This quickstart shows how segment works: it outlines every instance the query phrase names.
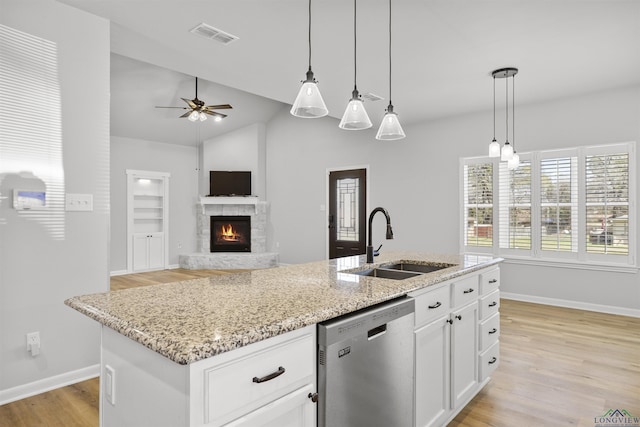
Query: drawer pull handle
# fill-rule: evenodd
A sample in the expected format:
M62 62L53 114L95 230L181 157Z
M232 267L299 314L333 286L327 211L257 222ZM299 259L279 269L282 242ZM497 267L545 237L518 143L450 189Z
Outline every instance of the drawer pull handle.
M494 307L498 304L496 303L498 302L494 301L487 306L489 307Z
M494 328L487 333L490 335L494 334L498 331L496 330L498 329Z
M469 288L469 289L463 291L464 294L468 294L474 292L474 289L473 288Z
M319 396L318 393L310 393L309 392L308 397L313 403L317 403L318 401Z
M490 365L494 364L497 360L497 358L496 357L492 357L492 359L487 363Z
M261 383L269 381L285 373L285 368L279 366L278 370L272 373L261 378L255 377L253 378L253 382L256 383Z
M497 279L491 279L490 281L489 279L489 284L492 284L497 282Z
M429 305L428 308L431 309L435 309L441 306L442 305L441 302L435 302L437 303L433 305Z

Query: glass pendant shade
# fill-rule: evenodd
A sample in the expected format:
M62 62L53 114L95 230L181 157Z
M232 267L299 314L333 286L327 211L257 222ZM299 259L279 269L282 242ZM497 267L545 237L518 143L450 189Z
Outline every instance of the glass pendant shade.
M383 118L377 133L376 135L376 139L381 140L396 140L404 138L406 136L398 119L397 114L393 110L393 106L389 104L387 111Z
M199 119L200 121L204 121L207 120L207 115L205 113L201 112L199 114Z
M328 110L321 95L316 82L313 76L313 73L310 68L307 74L307 78L303 83L290 111L291 114L297 117L304 118L317 118L325 116L328 114Z
M500 157L501 155L501 148L499 143L494 139L493 140L489 146L489 157Z
M508 161L512 158L514 153L513 148L510 143L506 141L502 148L501 153L501 161Z
M509 170L514 170L518 168L520 163L519 155L518 154L514 152L512 157L511 159L507 161L507 166Z
M188 120L194 122L198 120L199 118L199 112L197 111L193 111L189 114L188 119Z
M348 105L339 124L339 128L347 130L363 130L372 127L372 123L365 109L363 102L359 97L360 96L356 88L352 94L353 96Z

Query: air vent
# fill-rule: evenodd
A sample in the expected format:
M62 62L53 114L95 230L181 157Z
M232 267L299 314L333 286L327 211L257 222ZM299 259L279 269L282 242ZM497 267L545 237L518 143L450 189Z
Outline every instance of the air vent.
M324 350L319 350L318 359L318 361L319 365L324 366L326 363L326 355Z
M199 35L206 38L214 40L226 45L234 41L239 39L239 37L233 35L225 32L209 25L204 23L202 23L190 30L191 33Z
M378 101L384 99L384 98L378 95L371 93L364 93L366 94L362 94L362 98L363 98L370 101Z

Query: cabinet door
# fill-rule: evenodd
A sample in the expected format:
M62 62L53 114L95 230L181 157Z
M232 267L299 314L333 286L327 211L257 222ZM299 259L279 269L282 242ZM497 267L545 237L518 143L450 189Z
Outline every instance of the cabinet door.
M132 238L133 244L132 243L133 255L133 263L132 261L134 271L144 270L149 268L148 257L148 246L147 239L148 239L146 234L134 234Z
M449 385L450 371L450 327L448 321L449 317L446 315L415 331L415 395L416 427L440 426L449 415L450 401Z
M311 384L301 388L234 421L225 425L225 427L308 427L315 426L316 420L316 404L311 401L308 394L316 392Z
M453 322L451 328L451 342L452 366L451 370L452 406L453 410L457 408L476 392L478 386L477 363L478 333L478 304L477 301L451 313L451 318Z
M148 268L155 269L164 267L164 235L161 233L155 233L148 236Z

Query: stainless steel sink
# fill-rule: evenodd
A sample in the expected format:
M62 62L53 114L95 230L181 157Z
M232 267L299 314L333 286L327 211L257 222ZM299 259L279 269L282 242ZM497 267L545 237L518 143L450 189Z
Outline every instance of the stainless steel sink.
M428 273L455 266L455 264L441 263L428 263L428 264L404 262L400 262L384 265L382 267L383 269L407 272Z
M417 272L396 270L392 269L380 268L373 268L360 271L353 271L348 273L355 274L365 276L381 278L397 280L401 280L417 276L422 273Z

